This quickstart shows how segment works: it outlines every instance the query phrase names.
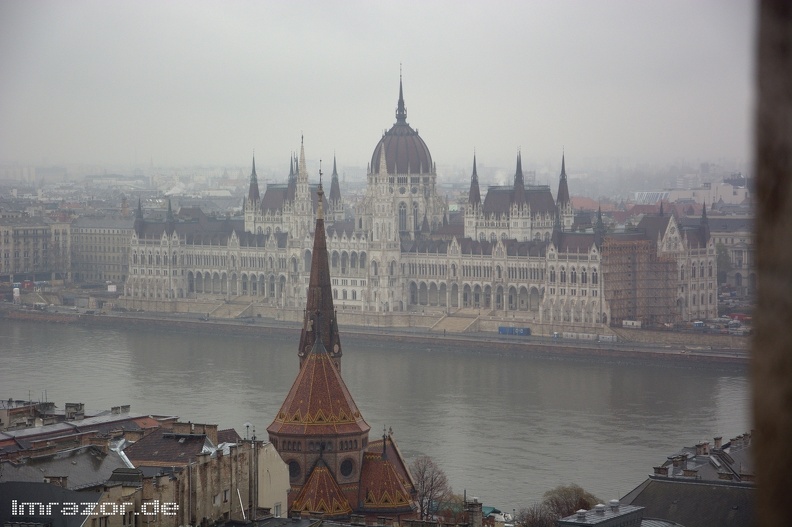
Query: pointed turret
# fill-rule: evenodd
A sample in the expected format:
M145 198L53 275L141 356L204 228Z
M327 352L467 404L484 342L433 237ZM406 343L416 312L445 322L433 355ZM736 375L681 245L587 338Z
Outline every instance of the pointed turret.
M564 207L570 203L570 199L567 180L567 176L565 170L565 156L566 155L562 154L562 164L561 173L559 179L559 184L557 196L557 207Z
M514 179L514 203L522 206L525 202L525 192L524 179L521 162L521 152L518 152L516 169Z
M339 209L341 205L341 197L340 188L336 164L336 158L334 154L332 178L331 181L331 188L329 196L329 201L334 211Z
M429 235L431 231L426 213L425 212L423 219L421 229L420 231L422 235Z
M250 178L249 190L248 197L248 202L251 206L255 206L259 204L260 198L260 193L258 184L256 171L255 164L255 156L253 156L252 167Z
M469 205L474 208L477 208L481 206L481 201L480 190L477 173L477 169L476 156L474 152L473 168L469 193Z
M321 181L317 191L318 201L311 266L304 320L298 352L301 368L307 355L313 347L317 337L317 329L321 329L321 333L324 346L329 352L339 370L342 352L332 295L332 286L330 277L323 209L324 194ZM314 328L316 314L320 314L320 319L321 328Z

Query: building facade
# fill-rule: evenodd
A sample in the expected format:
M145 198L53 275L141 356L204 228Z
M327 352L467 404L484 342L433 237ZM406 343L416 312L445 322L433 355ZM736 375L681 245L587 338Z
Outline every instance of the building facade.
M129 254L134 222L133 218L107 218L81 217L74 221L71 228L73 253L72 258L72 277L75 282L103 282L110 281L118 283L126 282L129 270Z
M0 218L0 282L39 281L58 279L66 279L70 276L71 260L71 247L70 224L66 222L58 222L44 217L17 217L15 218Z
M610 237L599 215L597 224L582 230L577 227L569 192L564 155L555 198L549 186L526 183L518 153L513 185L490 187L482 197L474 156L468 200L460 223L450 222L447 202L437 194L435 164L425 143L407 121L401 81L395 123L375 145L367 173L367 186L362 200L351 210L345 210L334 162L329 199L323 199L322 208L327 211L326 234L333 299L339 309L378 313L435 311L449 314L461 309L492 317L515 318L567 328L592 329L636 318L652 325L717 316L716 302L710 302L710 269L716 274L714 252L708 229L686 229L682 235L671 215L658 225L648 221L628 236L643 240L643 249L633 248L636 256L646 253L638 279L626 282L628 254L603 251L603 245ZM130 270L124 293L128 299L226 299L249 297L279 308L301 309L307 301L312 258L313 231L318 205L312 198L319 182L311 180L305 161L305 146L302 140L298 156L291 158L287 183L268 183L262 193L253 161L243 220L177 220L170 209L165 222L145 221L139 207L130 244ZM635 297L657 298L656 305L639 308ZM623 282L608 289L605 276L610 276ZM667 273L669 259L677 263L677 273ZM610 294L624 287L639 288L631 293Z

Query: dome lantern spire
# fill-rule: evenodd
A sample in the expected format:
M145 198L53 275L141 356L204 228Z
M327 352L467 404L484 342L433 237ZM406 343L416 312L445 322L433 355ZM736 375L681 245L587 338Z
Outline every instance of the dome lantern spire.
M397 106L396 117L398 123L406 124L406 109L403 96L402 78L401 69L401 65L400 68L399 94Z

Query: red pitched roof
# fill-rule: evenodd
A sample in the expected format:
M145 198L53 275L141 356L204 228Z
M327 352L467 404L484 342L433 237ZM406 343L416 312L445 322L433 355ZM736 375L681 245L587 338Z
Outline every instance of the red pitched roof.
M291 506L291 511L300 512L319 513L325 518L343 517L347 516L352 512L352 508L343 493L324 461L320 459L312 471L307 482L302 488Z
M305 359L296 379L275 419L267 429L269 433L309 436L368 432L370 428L363 418L341 376L324 346L321 339L316 339L312 351Z
M364 455L360 482L359 501L362 505L360 510L366 512L409 513L415 510L413 499L402 478L387 455L381 453L367 452Z

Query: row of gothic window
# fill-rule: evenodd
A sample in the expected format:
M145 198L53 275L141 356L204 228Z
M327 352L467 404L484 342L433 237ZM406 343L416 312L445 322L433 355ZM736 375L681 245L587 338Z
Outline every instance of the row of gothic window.
M572 268L569 273L569 283L575 284L578 280L578 274L576 269ZM585 268L580 270L580 284L588 284L588 273ZM559 273L560 283L567 283L567 273L566 268L561 267ZM551 267L549 271L549 279L550 283L556 283L556 272L554 267ZM594 286L598 284L598 273L596 269L593 269L591 273L591 282Z
M709 262L707 274L708 279L713 277L713 267L712 262ZM697 273L696 271L697 267L694 262L691 266L691 278L697 278ZM704 264L702 261L699 266L699 277L704 278L705 274ZM685 280L685 268L683 265L680 269L680 280Z

